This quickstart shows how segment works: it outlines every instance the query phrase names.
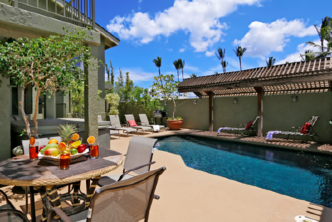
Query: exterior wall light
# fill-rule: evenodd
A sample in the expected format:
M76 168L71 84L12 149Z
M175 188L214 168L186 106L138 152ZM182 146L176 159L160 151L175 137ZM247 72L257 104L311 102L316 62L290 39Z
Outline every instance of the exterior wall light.
M233 104L237 104L238 103L238 99L236 98L233 99Z
M291 98L292 100L292 102L297 102L298 100L298 96L293 95Z
M197 105L197 100L193 100L193 104L196 105Z
M164 103L165 107L167 105L167 101L165 101Z

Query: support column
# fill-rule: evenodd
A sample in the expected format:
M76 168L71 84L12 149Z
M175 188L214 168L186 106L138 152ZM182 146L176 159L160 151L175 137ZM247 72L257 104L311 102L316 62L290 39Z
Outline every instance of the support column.
M10 117L11 95L11 88L9 87L10 83L9 78L4 78L0 77L1 84L0 89L0 138L1 142L0 155L0 161L6 160L7 159L11 157L11 133L10 129L11 129Z
M51 95L51 97L47 96L49 95L46 96L45 105L45 119L52 119L56 118L56 96L55 94Z
M85 128L85 132L84 141L90 136L94 136L98 140L98 103L98 48L97 46L88 45L92 50L91 55L95 57L90 59L91 65L84 67L85 76L84 89L84 110Z
M262 137L263 135L263 99L264 91L262 87L254 87L257 93L258 105L258 110L257 115L261 117L258 120L258 126L257 135L258 137Z
M213 92L205 92L209 97L209 131L212 132L213 132L213 96L214 96Z
M101 92L99 95L100 100L99 98L98 107L99 105L98 115L101 115L104 120L106 116L107 115L105 111L105 68L104 63L105 65L105 39L102 35L101 37L101 41L99 46L98 47L98 60L102 62L102 64L99 63L98 74L98 90L102 91Z

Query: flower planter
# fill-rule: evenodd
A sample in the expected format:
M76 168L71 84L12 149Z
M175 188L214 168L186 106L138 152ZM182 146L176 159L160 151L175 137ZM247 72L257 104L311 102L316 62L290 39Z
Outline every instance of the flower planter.
M180 128L181 128L183 124L183 120L167 120L167 124L169 128L169 129L174 130L180 130Z

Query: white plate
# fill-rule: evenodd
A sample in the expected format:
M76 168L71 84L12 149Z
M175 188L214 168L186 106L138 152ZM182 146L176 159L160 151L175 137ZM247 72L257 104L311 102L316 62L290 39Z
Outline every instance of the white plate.
M55 161L59 161L60 159L60 157L46 156L40 153L38 153L38 157L44 159ZM70 156L71 159L75 159L89 152L88 148L82 153L78 153Z

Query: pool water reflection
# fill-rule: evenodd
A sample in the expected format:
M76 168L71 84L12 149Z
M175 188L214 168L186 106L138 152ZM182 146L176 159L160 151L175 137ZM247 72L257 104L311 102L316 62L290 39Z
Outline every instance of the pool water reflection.
M297 151L292 151L267 147L228 142L198 137L186 136L181 137L174 136L159 139L157 149L180 155L188 167L204 171L213 174L218 175L247 184L270 190L299 199L306 200L316 204L332 207L332 157L329 156Z

